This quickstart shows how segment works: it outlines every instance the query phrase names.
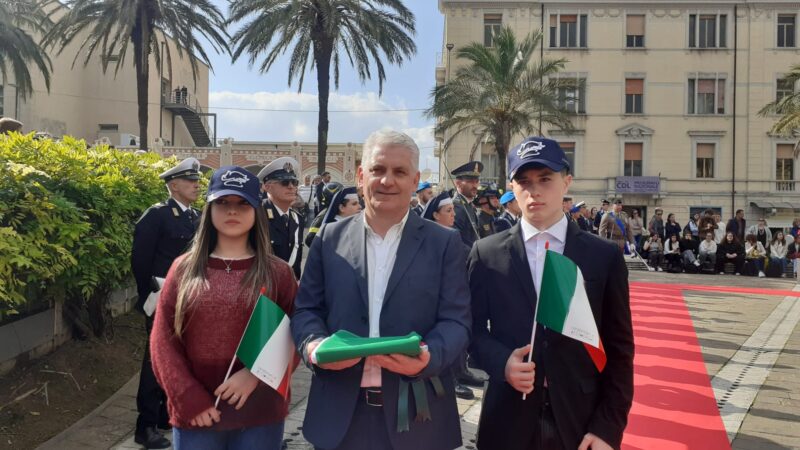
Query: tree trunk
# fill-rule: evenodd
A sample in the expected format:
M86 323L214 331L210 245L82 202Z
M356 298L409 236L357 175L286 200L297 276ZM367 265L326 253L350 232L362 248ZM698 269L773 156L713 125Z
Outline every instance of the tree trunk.
M142 12L136 27L132 33L132 38L134 50L134 63L136 75L139 130L139 148L142 150L148 150L148 119L149 57L149 51L150 31L147 24L147 19Z
M507 177L506 171L507 167L506 165L507 153L510 144L511 137L509 132L501 128L495 137L495 149L498 161L497 168L498 166L498 187L505 189L509 181L506 177Z
M318 91L318 101L319 105L318 122L318 174L324 173L326 169L326 164L328 133L329 126L328 113L328 107L330 88L330 67L333 49L333 45L331 41L327 40L320 40L315 45L314 57L316 66Z

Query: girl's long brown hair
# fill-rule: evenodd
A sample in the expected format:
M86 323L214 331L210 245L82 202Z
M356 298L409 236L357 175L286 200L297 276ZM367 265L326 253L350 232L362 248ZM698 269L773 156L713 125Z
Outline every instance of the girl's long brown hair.
M181 337L186 325L186 315L194 306L195 301L203 291L209 288L206 273L209 256L216 246L218 237L211 218L211 210L214 202L209 202L204 206L199 228L185 257L180 262L176 268L176 275L178 279L178 292L175 313L174 327L176 337ZM249 233L248 241L255 254L255 261L243 278L239 288L239 294L244 290L250 290L250 301L255 302L262 287L266 287L266 292L271 293L275 274L274 265L278 260L273 254L269 234L269 223L263 207L256 207L255 212L255 222Z

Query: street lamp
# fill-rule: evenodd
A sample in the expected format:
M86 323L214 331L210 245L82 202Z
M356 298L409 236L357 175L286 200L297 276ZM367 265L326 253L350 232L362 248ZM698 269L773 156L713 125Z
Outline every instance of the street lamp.
M165 41L162 41L160 46L161 53L160 51L159 59L160 63L159 72L160 79L159 80L160 100L159 123L159 138L163 140L163 112L164 108L165 98L163 75L164 57L164 53ZM174 140L174 136L170 139Z
M447 70L447 74L446 81L449 82L451 67L451 58L450 60L451 53L454 47L454 43L449 43L445 45L448 51Z

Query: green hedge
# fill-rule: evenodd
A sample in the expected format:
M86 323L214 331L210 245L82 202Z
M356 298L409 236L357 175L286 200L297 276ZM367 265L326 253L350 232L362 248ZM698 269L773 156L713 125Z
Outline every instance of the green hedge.
M163 159L152 153L138 155L102 146L87 148L85 142L69 138L59 142L33 139L32 135L13 134L0 137L0 323L36 308L32 303L66 301L65 310L90 311L92 301L104 304L109 293L130 278L130 256L133 226L145 209L166 197L165 187L158 174L176 163L175 158ZM97 324L90 320L94 332L98 334Z

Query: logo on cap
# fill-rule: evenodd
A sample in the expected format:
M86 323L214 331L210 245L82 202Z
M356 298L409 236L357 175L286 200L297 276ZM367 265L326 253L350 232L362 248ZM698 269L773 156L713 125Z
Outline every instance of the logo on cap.
M291 163L292 162L286 162L288 163L284 164L283 169L284 170L287 172L293 172L293 167Z
M540 156L541 152L545 147L545 144L542 142L532 140L522 144L517 152L517 156L524 159L530 156Z
M219 178L223 183L224 186L242 188L249 180L248 176L238 171L229 170Z

